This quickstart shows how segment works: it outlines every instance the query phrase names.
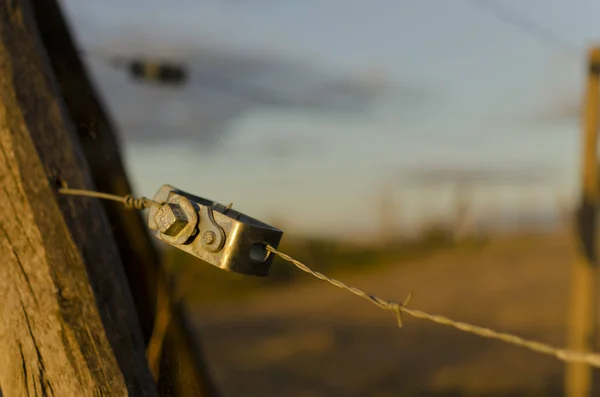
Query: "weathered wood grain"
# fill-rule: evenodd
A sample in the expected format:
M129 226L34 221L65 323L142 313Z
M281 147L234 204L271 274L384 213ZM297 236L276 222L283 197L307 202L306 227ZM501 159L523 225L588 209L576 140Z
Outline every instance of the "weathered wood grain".
M77 138L38 37L30 4L26 1L0 0L0 329L0 387L5 397L20 396L153 396L157 394L145 359L143 341L118 250L103 208L95 200L79 200L56 196L55 182L59 177L74 187L94 187Z

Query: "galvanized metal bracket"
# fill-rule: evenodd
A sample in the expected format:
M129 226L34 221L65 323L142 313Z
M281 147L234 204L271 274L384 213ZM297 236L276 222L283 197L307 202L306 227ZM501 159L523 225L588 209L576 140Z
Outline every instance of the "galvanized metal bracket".
M214 201L192 195L168 185L163 185L154 196L154 200L163 204L159 207L150 207L148 214L147 224L157 238L171 245L224 270L255 276L267 276L274 256L269 254L265 246L277 248L283 235L282 231Z

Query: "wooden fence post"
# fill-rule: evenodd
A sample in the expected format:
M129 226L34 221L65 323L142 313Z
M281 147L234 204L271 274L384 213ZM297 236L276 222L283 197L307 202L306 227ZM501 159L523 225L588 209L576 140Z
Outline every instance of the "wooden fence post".
M156 396L157 392L145 358L143 341L121 260L104 211L97 202L68 199L56 196L55 179L62 178L74 186L92 187L90 175L36 30L31 4L25 0L0 0L0 203L0 342L0 387L4 396L125 396Z
M568 321L568 344L569 348L585 352L593 351L596 343L598 284L598 262L596 246L596 208L599 203L598 198L598 169L597 140L600 117L600 48L595 48L590 51L589 57L587 89L584 115L582 181L581 203L578 209L577 220L577 232L576 241L578 245L578 258L573 264L571 270L571 296ZM593 386L592 378L593 372L590 366L580 363L571 363L566 366L565 381L565 394L569 397L587 397L591 395Z
M59 169L46 170L50 179L57 176L66 180L72 188L86 186L115 194L124 195L131 192L121 159L117 137L81 62L66 22L56 0L0 0L0 15L10 23L1 22L5 34L0 38L17 50L8 57L21 56L15 61L31 64L30 59L38 58L45 64L44 77L53 85L55 102L59 104L65 115L65 126L73 136L69 136L69 144L74 147L79 162L88 164L85 183L69 180L68 174ZM152 330L158 290L170 292L167 274L160 265L160 259L145 228L145 224L140 214L113 203L79 198L58 198L59 202L68 202L71 207L80 208L79 216L95 219L94 214L82 211L93 205L104 210L102 216L108 218L107 235L100 238L100 245L107 237L117 247L119 271L124 271L136 307L126 317L138 320L141 327L143 343L147 345ZM204 363L198 339L194 337L182 307L170 301L171 321L161 362L161 375L158 386L160 395L177 397L184 396L216 396L217 392ZM64 147L44 147L53 156L63 156ZM17 78L31 79L24 71L29 69L17 67ZM34 41L37 45L26 52L26 47L21 48L24 40ZM91 238L78 229L78 235L90 244ZM30 89L27 93L33 101L38 92ZM20 36L15 36L16 28L21 29ZM43 124L48 121L40 118L39 123Z

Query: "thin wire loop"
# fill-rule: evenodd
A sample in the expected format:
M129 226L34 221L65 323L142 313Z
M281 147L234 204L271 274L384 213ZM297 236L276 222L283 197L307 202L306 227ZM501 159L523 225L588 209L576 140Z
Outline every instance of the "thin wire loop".
M135 209L142 210L154 206L160 206L160 203L145 197L141 197L137 198L132 195L121 196L105 193L80 189L71 189L67 187L62 187L58 189L58 193L66 195L70 195L90 197L114 201L122 203L126 209Z

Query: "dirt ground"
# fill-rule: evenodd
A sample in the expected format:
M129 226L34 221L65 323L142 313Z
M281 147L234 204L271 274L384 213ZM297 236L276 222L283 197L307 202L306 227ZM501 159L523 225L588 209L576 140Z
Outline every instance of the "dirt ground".
M407 318L403 329L398 329L394 316L351 294L317 280L226 305L194 309L199 334L213 373L225 396L305 396L541 396L562 395L562 365L556 359L419 320ZM387 268L365 276L352 276L345 281L387 299L402 300L410 291L414 294L410 306L465 321L563 346L568 286L568 270L574 254L570 240L563 236L504 237L481 248L440 253L411 264Z

